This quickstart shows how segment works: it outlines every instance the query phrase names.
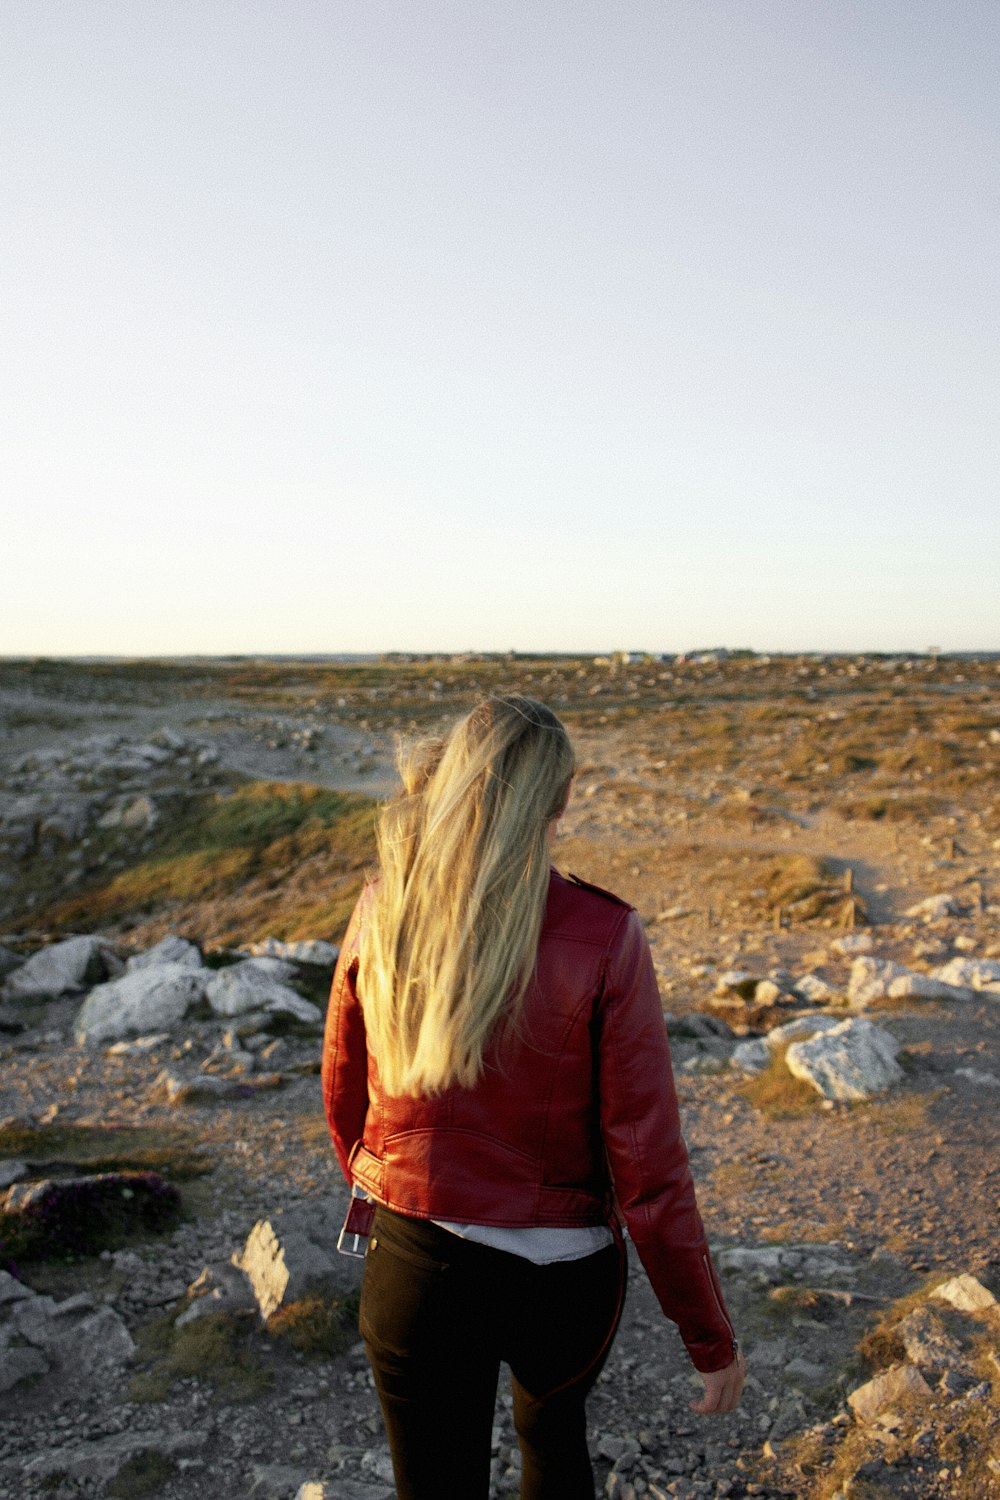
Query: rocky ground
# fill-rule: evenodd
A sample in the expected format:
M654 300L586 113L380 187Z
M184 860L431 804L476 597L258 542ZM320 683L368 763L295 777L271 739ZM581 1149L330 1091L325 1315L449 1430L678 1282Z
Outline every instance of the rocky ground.
M625 893L643 912L660 974L681 1103L704 1214L751 1370L742 1409L714 1422L693 1417L684 1353L635 1265L623 1327L590 1405L598 1486L609 1496L977 1497L1000 1493L997 1237L1000 974L994 765L1000 722L992 664L955 667L944 682L867 663L786 664L762 686L712 665L659 686L591 667L519 667L519 683L566 712L582 761L557 863ZM148 1170L180 1189L183 1216L67 1259L27 1259L0 1286L0 1495L321 1496L371 1500L393 1493L373 1392L350 1316L353 1263L326 1255L344 1196L319 1113L318 1033L331 953L293 940L337 941L337 932L274 926L280 943L234 943L234 915L215 893L137 908L88 927L58 918L67 895L104 902L107 882L154 856L178 799L238 795L243 777L381 789L393 730L433 721L487 669L463 664L459 672L433 667L393 694L343 675L326 695L208 673L193 681L12 675L2 686L10 730L2 752L0 810L8 857L4 995L0 1000L0 1182L9 1216L39 1182ZM275 1265L291 1272L283 1303L307 1307L314 1284L338 1311L325 1342L259 1313L274 1294ZM507 1397L500 1395L495 1434L494 1494L516 1494L518 1462ZM92 937L33 985L31 967L75 930ZM201 943L134 962L169 930ZM849 1048L875 1031L885 1038L877 1062ZM821 1024L847 1039L816 1056ZM850 748L827 742L825 725L856 735ZM872 743L872 724L892 713L895 727ZM800 742L820 723L825 738L803 755ZM916 761L895 752L919 739Z

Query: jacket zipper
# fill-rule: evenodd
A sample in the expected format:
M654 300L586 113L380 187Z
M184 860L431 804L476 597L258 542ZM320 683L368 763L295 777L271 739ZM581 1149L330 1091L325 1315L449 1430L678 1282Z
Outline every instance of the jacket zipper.
M712 1295L721 1318L729 1330L734 1359L739 1352L739 1342L735 1335L735 1331L718 1295L707 1254L703 1254L702 1258Z

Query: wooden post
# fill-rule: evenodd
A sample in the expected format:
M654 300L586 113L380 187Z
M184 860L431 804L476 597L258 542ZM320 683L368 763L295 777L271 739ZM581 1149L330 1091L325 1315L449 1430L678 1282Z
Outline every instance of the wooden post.
M850 896L843 906L841 916L841 923L846 928L851 929L855 928L857 904L854 896Z
M853 869L849 867L844 871L843 880L843 887L845 892L849 894L853 891Z
M954 836L949 836L947 840L946 849L946 858L950 861L955 859L955 841Z
M972 886L975 909L977 916L981 916L983 912L984 900L983 887L982 882L978 880L974 882Z
M773 926L775 931L781 931L783 924L783 909L780 904L775 907L773 915Z

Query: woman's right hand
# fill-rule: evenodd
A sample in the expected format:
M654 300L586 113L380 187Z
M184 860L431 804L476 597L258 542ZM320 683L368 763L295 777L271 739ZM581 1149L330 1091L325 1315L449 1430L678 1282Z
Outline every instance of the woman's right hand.
M743 1389L746 1367L742 1352L738 1351L732 1364L720 1371L699 1373L704 1386L704 1393L699 1399L688 1402L692 1412L702 1415L716 1415L732 1411L739 1403Z

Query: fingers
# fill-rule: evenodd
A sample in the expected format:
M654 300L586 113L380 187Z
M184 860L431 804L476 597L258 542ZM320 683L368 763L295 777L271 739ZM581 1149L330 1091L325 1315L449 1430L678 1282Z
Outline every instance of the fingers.
M745 1365L742 1355L738 1355L732 1365L721 1371L700 1374L705 1388L702 1396L689 1402L689 1409L696 1414L703 1415L723 1414L735 1409L741 1397L744 1383Z

